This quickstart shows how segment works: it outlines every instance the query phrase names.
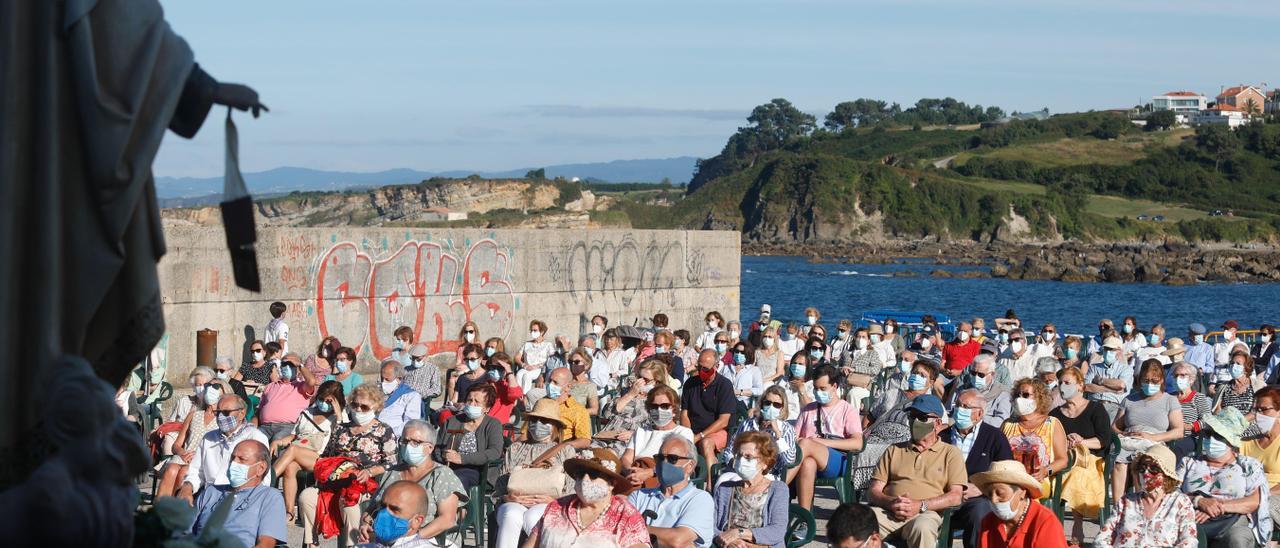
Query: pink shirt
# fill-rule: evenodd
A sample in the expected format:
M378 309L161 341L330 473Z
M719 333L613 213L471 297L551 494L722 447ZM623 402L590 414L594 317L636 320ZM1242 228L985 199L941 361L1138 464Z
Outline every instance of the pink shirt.
M535 528L539 533L539 548L622 548L639 545L647 546L651 543L643 516L622 496L613 496L610 506L586 528L582 527L578 517L578 500L575 494L555 500L548 505L542 519Z
M267 385L261 398L259 423L263 424L274 423L291 423L296 421L299 415L310 403L310 394L309 387L305 380L300 379L290 382L273 382Z
M821 413L822 432L829 438L846 439L862 434L862 426L858 410L845 400L838 400L830 407L821 407L818 403L814 402L807 405L802 409L798 421L799 426L798 435L802 438L814 438L819 437L816 422L819 413Z

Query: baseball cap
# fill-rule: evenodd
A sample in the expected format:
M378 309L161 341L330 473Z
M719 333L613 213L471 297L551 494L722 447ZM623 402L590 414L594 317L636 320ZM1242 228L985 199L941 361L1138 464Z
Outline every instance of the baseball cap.
M940 417L946 417L946 412L939 398L932 394L927 393L916 396L912 401L908 408L924 414Z
M425 344L421 343L416 343L409 348L409 352L410 356L417 358L421 358L427 356L428 352L428 348Z
M1221 325L1222 329L1238 329L1238 325L1237 321L1233 320L1228 320Z
M1207 331L1206 327L1200 323L1192 323L1189 327L1190 331L1195 334L1205 334Z

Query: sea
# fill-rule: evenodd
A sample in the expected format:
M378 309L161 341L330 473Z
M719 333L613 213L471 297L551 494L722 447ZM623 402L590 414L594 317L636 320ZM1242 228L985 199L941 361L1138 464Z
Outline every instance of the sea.
M1156 323L1163 323L1169 336L1185 337L1189 323L1200 322L1213 332L1227 319L1235 319L1243 329L1254 329L1265 323L1280 325L1280 284L1237 284L1205 283L1183 286L1151 284L1075 283L1069 282L991 278L970 279L931 277L930 272L941 269L957 272L981 267L940 265L924 260L895 264L814 264L801 257L775 257L743 256L741 267L740 318L747 322L758 317L761 304L770 303L775 320L802 320L806 306L818 307L829 332L843 317L857 322L864 312L884 309L949 315L953 323L979 316L985 318L990 329L993 320L1012 308L1026 329L1038 330L1045 322L1053 322L1061 334L1097 334L1097 321L1109 317L1118 326L1124 316L1134 316L1143 332ZM894 272L915 271L915 277L894 277Z

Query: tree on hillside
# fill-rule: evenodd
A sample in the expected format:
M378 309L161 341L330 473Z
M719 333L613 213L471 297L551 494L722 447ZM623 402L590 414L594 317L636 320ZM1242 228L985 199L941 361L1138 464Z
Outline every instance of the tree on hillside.
M1130 124L1126 118L1118 115L1110 115L1102 118L1095 129L1090 133L1093 137L1104 140L1117 138L1127 130Z
M787 99L777 98L768 103L755 107L747 120L755 126L747 129L756 135L758 143L765 150L773 150L781 147L792 139L805 136L812 132L816 125L816 117L798 110Z
M546 178L545 168L538 168L540 169L531 170L526 173L525 178L533 180L545 180Z
M1146 119L1147 122L1146 127L1147 131L1167 130L1173 127L1176 123L1176 114L1170 110L1161 110L1150 113Z
M829 130L838 132L850 128L873 125L891 115L890 106L884 101L865 98L861 98L854 101L848 101L837 104L831 113L827 114L824 125Z
M1240 145L1236 135L1226 125L1203 125L1196 128L1195 137L1195 146L1213 158L1215 173L1219 170L1222 161L1230 159L1238 149Z

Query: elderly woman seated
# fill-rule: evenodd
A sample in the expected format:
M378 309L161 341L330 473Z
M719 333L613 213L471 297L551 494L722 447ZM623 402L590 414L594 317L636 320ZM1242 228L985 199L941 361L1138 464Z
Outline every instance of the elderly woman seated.
M583 452L584 457L567 460L564 465L565 472L574 482L574 494L557 499L549 504L542 518L535 527L524 544L524 548L552 548L572 546L590 546L602 548L648 548L651 544L644 518L624 497L631 489L631 482L617 472L623 468L616 455L606 449L590 449Z
M732 445L734 449L732 464L738 479L723 482L714 489L716 538L714 543L719 546L761 546L784 547L788 516L789 490L784 482L765 475L775 465L778 455L778 441L761 431L747 431L736 436Z
M391 509L387 503L397 482L406 481L418 484L425 490L426 499L421 511L411 513L420 516L419 523L412 525L417 533L416 546L459 547L460 539L456 532L440 543L437 539L438 535L456 526L461 506L467 501L467 494L458 478L450 468L434 461L431 456L437 433L433 426L421 419L412 419L404 424L400 441L399 462L390 467L372 498L379 504L371 505L363 515L360 531L360 542L376 541L385 545L388 538L397 539L406 533L379 521L398 522L382 517L384 512ZM388 528L395 529L396 534L388 535ZM397 546L409 543L396 542Z
M721 461L727 463L735 456L735 440L744 432L761 432L767 434L775 445L777 450L777 458L773 459L775 465L770 468L762 470L763 473L771 474L776 478L785 478L787 470L796 458L797 434L795 429L788 421L785 389L780 386L772 385L764 391L757 403L758 408L755 415L743 421L739 426L737 434L732 438L721 456Z
M522 533L528 534L542 517L547 505L557 498L573 493L573 486L563 473L563 463L576 454L572 447L562 446L561 450L548 459L541 461L535 459L557 445L564 425L560 417L560 406L553 400L543 398L537 402L533 410L523 416L528 425L527 439L513 443L506 451L495 494L500 503L496 511L497 530L496 548L517 548ZM554 480L560 477L559 486Z
M1009 547L1043 548L1066 547L1066 542L1062 526L1052 511L1042 505L1037 501L1041 496L1041 482L1027 472L1021 463L1011 460L993 462L990 470L971 476L971 480L991 502L993 511L982 520L979 533L979 544L980 548Z
M1241 454L1261 461L1269 487L1268 496L1268 504L1273 527L1280 519L1280 443L1275 443L1280 435L1280 421L1276 421L1280 414L1280 389L1269 385L1255 393L1255 401L1253 409L1254 421L1258 427L1259 433L1257 437L1243 442Z
M1242 444L1241 436L1249 423L1237 409L1230 407L1202 419L1200 456L1183 457L1178 470L1182 492L1190 496L1196 511L1196 521L1210 548L1263 545L1268 542L1272 527L1269 511L1268 485L1262 464L1256 459L1238 454Z
M1162 444L1152 446L1132 459L1132 479L1135 490L1119 500L1117 510L1102 527L1094 542L1095 548L1134 548L1167 547L1193 548L1198 545L1194 511L1190 498L1177 489L1181 479L1175 468L1176 459L1172 451Z

